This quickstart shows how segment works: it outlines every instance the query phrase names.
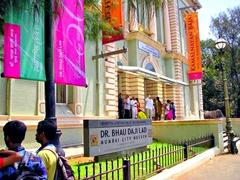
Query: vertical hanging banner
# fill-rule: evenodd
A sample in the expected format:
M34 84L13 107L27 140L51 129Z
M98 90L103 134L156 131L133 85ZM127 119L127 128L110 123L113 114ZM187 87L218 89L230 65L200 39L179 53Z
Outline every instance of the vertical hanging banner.
M105 44L120 40L124 39L123 30L123 19L122 0L102 0L102 11L103 19L107 21L110 25L111 24L116 32L116 33L112 34L106 33L108 32L103 32L103 36L102 43Z
M8 77L15 78L19 79L20 77L20 34L20 26L15 24L10 24L6 23L3 27L4 31L4 77Z
M184 19L185 19L186 31L187 38L188 52L189 71L188 74L189 80L197 80L202 79L202 75L203 75L202 71L201 52L200 42L199 33L198 20L198 16L197 12L191 12L186 15Z
M57 10L57 14L54 23L54 66L55 82L61 84L65 84L81 86L86 86L85 68L84 47L84 0L62 0L61 5Z
M20 0L17 5L15 4L11 4L6 12L7 12L4 18L5 22L6 22L3 27L4 33L4 56L3 54L4 62L4 66L3 64L4 71L3 73L4 77L11 78L37 80L45 80L45 74L44 51L44 23L43 25L44 18L44 14L43 7L39 6L38 11L35 10L31 0Z

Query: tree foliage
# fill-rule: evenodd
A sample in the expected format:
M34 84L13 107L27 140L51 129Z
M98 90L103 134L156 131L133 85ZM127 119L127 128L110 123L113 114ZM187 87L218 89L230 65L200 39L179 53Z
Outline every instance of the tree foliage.
M204 75L203 78L203 97L204 109L207 110L212 110L221 109L223 113L224 111L224 100L222 88L222 83L221 74L219 70L221 69L218 54L215 48L215 42L211 39L204 41L201 42L202 52L202 59Z
M222 38L226 40L228 45L225 49L224 59L227 75L231 109L232 110L231 114L235 117L240 117L240 17L240 6L231 9L229 9L225 12L220 13L216 18L212 18L210 27L212 32L216 38ZM204 106L208 108L206 110L212 108L207 105L209 104L213 107L221 106L221 109L223 109L224 105L221 101L220 94L219 90L222 90L221 93L222 94L223 89L222 85L218 87L220 81L222 82L221 74L214 72L217 71L218 73L221 67L221 61L215 49L214 51L214 42L210 43L212 40L207 40L209 41L202 42L203 54L204 78L203 82L205 85L203 86L204 98ZM208 99L208 94L212 94L212 98ZM216 104L211 104L214 100Z

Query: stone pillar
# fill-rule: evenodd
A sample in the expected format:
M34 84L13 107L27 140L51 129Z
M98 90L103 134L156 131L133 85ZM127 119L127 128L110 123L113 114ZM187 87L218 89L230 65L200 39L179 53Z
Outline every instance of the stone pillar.
M45 114L45 99L44 95L45 97L44 87L44 83L42 82L38 82L37 85L37 100L38 106L36 107L38 107L37 111L37 115L41 115Z
M174 102L176 109L176 118L177 120L185 118L184 117L184 106L183 91L183 87L179 85L165 84L164 83L163 90L163 102L166 103L168 99Z
M124 24L123 33L125 38L129 32L130 29L130 25L128 17L129 13L128 11L129 11L128 5L129 7L128 3L129 4L127 0L124 0L123 3L123 11L124 17L123 15L124 19Z
M169 12L170 26L171 38L171 42L172 50L179 53L181 52L180 41L179 23L178 16L178 9L177 0L171 0L170 2L169 0L168 7Z
M140 103L140 108L144 110L145 105L144 104L144 77L143 77L139 75L135 75L127 73L121 73L120 75L122 79L122 85L121 83L123 97L125 98L126 95L129 95L131 99L132 95L133 96L136 98L138 98Z
M157 95L160 99L162 103L163 101L163 93L164 95L163 90L163 83L159 82L156 83L157 88L157 92L156 97Z
M137 4L136 0L132 0L130 4L129 21L130 21L129 24L129 28L130 32L133 31L138 31L138 27L137 12Z
M149 28L150 32L151 32L153 33L151 37L153 38L153 40L157 41L157 29L156 18L156 14L155 7L153 3L151 3L151 9L149 23Z
M176 115L177 119L183 119L184 117L184 104L183 91L183 87L178 85L179 86L174 86L175 90L174 90L175 92L173 100L175 104L176 108Z
M105 70L105 110L106 116L108 116L112 118L117 118L118 114L118 99L117 80L117 75L116 60L115 56L110 56L106 58L104 62ZM110 52L115 50L115 46L112 44L107 44L109 45L105 45L105 52Z
M193 97L191 99L191 104L192 108L190 109L193 111L192 115L193 113L197 118L202 119L204 119L203 104L202 89L201 80L197 80L195 81L191 81L190 86L190 90L191 94Z
M81 103L81 99L80 92L81 91L80 87L74 86L73 89L73 102L70 106L71 109L75 115L81 115L83 112L83 108Z
M9 79L6 80L6 109L7 115L11 116L12 114L12 82L13 80L9 78Z
M168 4L168 0L164 0L163 4L164 18L164 29L166 44L166 49L167 51L171 51L172 50L171 41L170 25L169 17Z
M168 99L170 100L173 100L174 96L174 89L173 85L168 84L164 84L164 93L163 100L164 98L164 102L165 104Z
M174 86L175 92L173 100L175 104L176 108L176 113L177 119L183 119L184 117L184 95L183 97L184 92L183 92L184 90L182 86L180 85L176 85ZM177 80L178 80L182 81L183 79L183 75L182 62L178 60L175 60L174 62L175 78Z
M199 99L200 103L199 101L200 109L199 107L200 113L199 112L200 116L199 118L201 119L204 119L204 115L203 100L202 85L202 81L200 80L198 80L198 85L199 83L198 87Z
M176 118L177 120L185 118L184 117L184 105L182 100L181 100L183 96L182 92L183 92L182 88L179 86L172 85L166 84L164 86L164 102L165 104L168 99L174 102L176 109Z
M146 93L145 91L145 96L149 95L154 98L158 96L162 102L163 98L163 84L160 82L147 79L146 78L145 83L146 88L145 86Z

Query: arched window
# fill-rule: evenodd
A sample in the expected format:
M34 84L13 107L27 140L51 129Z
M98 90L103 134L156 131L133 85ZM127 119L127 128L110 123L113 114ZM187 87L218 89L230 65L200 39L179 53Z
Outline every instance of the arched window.
M150 70L148 71L156 72L152 64L151 63L147 63L145 67L145 69Z

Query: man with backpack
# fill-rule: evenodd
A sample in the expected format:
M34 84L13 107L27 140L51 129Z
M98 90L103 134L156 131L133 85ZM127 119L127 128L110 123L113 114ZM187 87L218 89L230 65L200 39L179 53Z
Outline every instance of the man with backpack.
M43 162L41 158L25 150L25 148L21 145L23 140L24 140L27 128L25 124L22 122L15 120L6 123L4 127L3 126L4 138L5 142L8 149L16 152L22 157L20 161L15 163L14 165L11 165L1 169L0 172L0 179L3 180L23 180L30 179L43 180L47 180L47 174L46 169Z
M36 135L36 141L41 144L41 147L37 150L37 154L42 158L47 170L48 180L74 180L73 172L71 168L71 167L66 160L66 159L56 152L56 147L51 143L54 139L56 135L57 128L55 123L49 121L43 120L38 123Z
M48 180L54 180L54 176L56 171L57 163L56 149L55 146L50 142L55 138L56 134L57 128L55 124L48 121L40 121L38 124L37 128L36 137L36 141L41 144L41 146L37 151L37 155L41 157L42 158L47 170Z

